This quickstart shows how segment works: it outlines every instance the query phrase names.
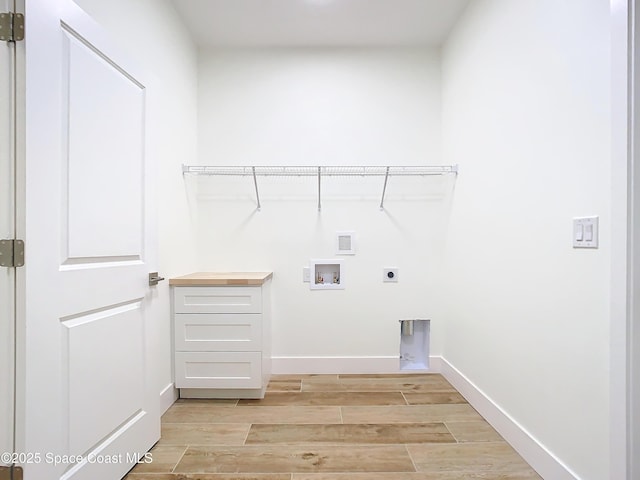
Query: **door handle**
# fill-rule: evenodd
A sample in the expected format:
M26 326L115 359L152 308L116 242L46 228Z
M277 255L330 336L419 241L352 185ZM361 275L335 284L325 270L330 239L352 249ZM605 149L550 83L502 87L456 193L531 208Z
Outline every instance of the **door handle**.
M165 280L165 278L159 276L158 272L151 272L150 274L149 272L148 280L149 286L154 286L158 284L161 281Z

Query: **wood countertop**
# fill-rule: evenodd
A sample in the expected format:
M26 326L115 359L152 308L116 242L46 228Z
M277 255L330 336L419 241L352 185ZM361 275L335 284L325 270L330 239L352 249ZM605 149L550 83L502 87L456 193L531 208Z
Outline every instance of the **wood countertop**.
M176 286L241 286L262 285L272 277L272 272L199 272L169 279L169 284Z

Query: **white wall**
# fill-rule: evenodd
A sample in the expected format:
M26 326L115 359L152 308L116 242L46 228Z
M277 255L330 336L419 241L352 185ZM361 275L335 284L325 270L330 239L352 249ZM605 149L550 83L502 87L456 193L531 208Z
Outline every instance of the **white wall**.
M441 154L440 85L439 54L433 50L411 49L311 49L292 49L242 50L238 49L201 51L199 65L199 156L202 164L343 164L403 164L438 163Z
M169 277L197 270L194 210L190 208L189 200L181 174L181 163L195 163L197 144L196 110L197 106L197 51L169 0L112 0L107 2L99 0L75 0L78 5L84 9L99 23L110 32L143 67L155 77L154 85L161 100L161 104L150 104L151 156L155 159L158 221L159 270L162 276ZM168 283L159 284L157 292L160 298L162 317L157 319L157 331L151 332L157 349L157 364L161 372L158 388L162 390L172 382L169 294Z
M438 349L437 277L452 178L390 179L385 213L378 210L383 178L323 180L323 212L317 213L317 182L312 178L260 179L261 211L256 213L252 179L201 178L188 180L191 189L198 192L200 257L203 270L273 270L273 353L275 357L313 357L303 368L336 368L320 359L333 356L343 358L342 369L381 368L372 360L382 357L397 369L399 333L398 318L433 318L434 350ZM304 49L232 50L202 51L199 66L199 163L211 165L405 165L441 164L441 138L440 63L437 51L422 49ZM334 235L339 230L354 230L357 236L357 255L345 259L344 291L310 291L308 283L302 283L302 268L312 258L334 258ZM399 284L382 284L382 268L390 266L400 268ZM304 364L274 362L284 370ZM357 357L354 364L344 357Z
M611 242L610 235L610 113L609 2L605 0L479 0L472 2L443 49L443 146L445 163L460 163L447 241L445 269L448 292L444 357L581 479L608 478L609 299ZM572 216L600 215L600 248L596 250L575 250L571 248Z

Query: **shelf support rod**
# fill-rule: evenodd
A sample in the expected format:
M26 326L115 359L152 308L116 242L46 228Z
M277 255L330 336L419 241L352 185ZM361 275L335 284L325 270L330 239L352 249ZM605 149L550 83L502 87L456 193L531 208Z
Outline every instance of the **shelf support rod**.
M387 185L389 173L389 166L386 167L386 168L383 188L380 205L380 210L384 210L384 201Z
M318 185L318 210L320 213L321 209L321 167L319 166L317 167Z
M261 205L259 195L257 180L256 175L256 170L254 165L252 169L253 178L257 203L257 210L260 211L261 209Z

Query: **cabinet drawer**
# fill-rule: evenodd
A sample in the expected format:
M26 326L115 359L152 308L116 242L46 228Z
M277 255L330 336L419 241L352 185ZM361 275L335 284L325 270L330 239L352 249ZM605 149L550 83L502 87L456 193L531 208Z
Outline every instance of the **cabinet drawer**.
M223 388L228 389L261 388L261 352L176 352L175 363L176 376L174 385L178 388Z
M261 313L262 307L262 300L261 287L246 287L225 286L221 287L174 287L174 305L175 313Z
M261 325L262 315L258 314L175 314L175 350L180 351L259 351L262 347L262 330Z

